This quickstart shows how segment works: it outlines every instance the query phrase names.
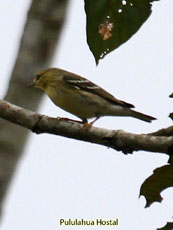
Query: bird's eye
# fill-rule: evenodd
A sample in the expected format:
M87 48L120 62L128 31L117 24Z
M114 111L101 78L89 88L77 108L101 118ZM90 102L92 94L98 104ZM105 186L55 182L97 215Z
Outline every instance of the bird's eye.
M36 81L39 81L40 77L42 76L38 74L36 77Z

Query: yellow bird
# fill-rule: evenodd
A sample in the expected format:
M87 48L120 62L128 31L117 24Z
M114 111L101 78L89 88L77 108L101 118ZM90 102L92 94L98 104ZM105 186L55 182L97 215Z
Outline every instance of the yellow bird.
M132 117L148 122L157 119L155 118L133 110L134 106L126 102L117 99L109 93L97 85L86 79L80 76L64 70L56 68L50 68L44 70L37 75L34 79L31 85L39 88L43 90L57 106L70 113L80 118L84 123L88 123L87 119L94 118L96 119L92 122L92 124L98 119L103 116L121 116Z

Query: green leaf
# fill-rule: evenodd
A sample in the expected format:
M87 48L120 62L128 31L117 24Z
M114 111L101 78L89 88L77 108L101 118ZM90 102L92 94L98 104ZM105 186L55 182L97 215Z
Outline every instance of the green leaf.
M103 58L107 54L114 50L128 40L141 26L147 19L150 16L152 4L150 3L155 0L85 0L85 8L87 19L87 40L89 47L93 54L95 58L96 63L98 64L99 60Z
M146 202L146 207L148 207L154 202L161 202L162 200L160 193L167 188L172 187L173 187L173 165L171 161L173 160L171 155L170 160L171 164L165 165L159 168L155 169L153 174L148 178L145 180L141 187L140 192L140 196L142 195L146 198L147 204Z
M170 113L169 116L173 121L173 113Z
M173 121L173 113L170 113L169 116ZM168 96L171 98L173 98L173 93Z
M173 98L173 93L168 96L171 98Z
M173 230L173 223L171 222L167 222L167 224L163 227L156 230Z

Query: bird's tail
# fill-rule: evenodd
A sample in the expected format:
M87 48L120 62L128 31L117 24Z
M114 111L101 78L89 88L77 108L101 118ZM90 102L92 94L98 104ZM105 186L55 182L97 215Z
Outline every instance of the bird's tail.
M152 120L156 120L157 119L153 117L139 112L132 110L131 111L131 116L133 116L135 118L142 120L146 122L152 122Z

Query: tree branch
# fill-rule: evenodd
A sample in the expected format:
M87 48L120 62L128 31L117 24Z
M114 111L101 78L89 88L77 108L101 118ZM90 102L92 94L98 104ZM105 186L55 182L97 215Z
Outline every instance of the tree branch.
M130 133L120 130L111 130L94 127L88 127L78 122L60 118L53 118L30 111L17 106L5 101L0 100L0 117L4 119L29 129L38 134L43 133L48 133L53 134L84 141L97 144L103 145L125 153L131 153L134 151L144 150L144 151L164 153L168 154L170 147L172 150L173 142L173 137L154 136L150 134L134 134Z
M165 136L166 137L173 136L173 126L169 126L171 127L161 129L155 132L150 133L150 135L157 136Z
M39 106L42 95L39 91L33 90L20 90L26 88L27 85L31 83L34 76L41 70L49 67L56 50L59 41L62 34L62 27L63 27L67 10L68 0L32 0L21 41L18 53L9 84L8 90L5 96L5 100L30 110L36 110ZM11 180L14 174L17 165L21 156L22 156L24 147L28 136L28 130L0 119L0 217L2 211L5 197Z

